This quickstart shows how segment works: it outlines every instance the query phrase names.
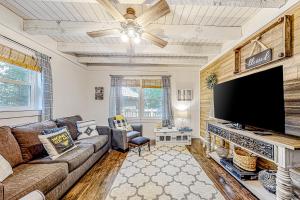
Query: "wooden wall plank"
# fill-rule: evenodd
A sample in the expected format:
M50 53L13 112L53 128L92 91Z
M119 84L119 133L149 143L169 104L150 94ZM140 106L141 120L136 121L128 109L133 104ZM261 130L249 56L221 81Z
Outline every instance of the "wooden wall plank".
M284 83L285 101L286 123L286 133L291 134L300 134L300 6L288 11L284 15L293 15L292 24L293 24L292 31L292 42L293 56L269 64L249 71L241 74L234 74L234 66L235 55L234 50L228 52L200 72L200 127L200 136L205 137L206 120L208 119L209 112L211 105L211 99L212 91L206 88L206 77L212 73L217 73L218 83L255 73L278 66L283 65L284 69ZM278 25L272 30L263 35L261 41L268 47L272 48L274 56L277 57L280 52L283 51L283 43L281 39L284 35L282 24ZM241 71L245 70L245 58L248 57L252 46L248 43L241 52ZM259 49L255 50L259 52Z

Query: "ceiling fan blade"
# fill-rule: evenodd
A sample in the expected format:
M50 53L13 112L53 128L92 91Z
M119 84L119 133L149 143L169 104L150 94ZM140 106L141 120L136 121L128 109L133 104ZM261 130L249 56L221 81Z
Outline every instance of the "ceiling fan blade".
M146 26L152 22L153 22L163 16L169 13L170 13L170 9L168 3L165 1L167 0L159 0L156 4L151 7L143 14L136 19L135 22L142 26Z
M120 30L118 29L108 29L106 30L102 30L87 32L87 34L91 37L100 37L109 36L116 35L120 34Z
M126 21L126 19L124 17L115 7L110 1L111 0L97 0L105 9L112 17L118 21L123 22L121 21Z
M168 42L152 34L145 32L143 32L141 36L143 39L147 40L156 45L162 48L164 48L166 46Z

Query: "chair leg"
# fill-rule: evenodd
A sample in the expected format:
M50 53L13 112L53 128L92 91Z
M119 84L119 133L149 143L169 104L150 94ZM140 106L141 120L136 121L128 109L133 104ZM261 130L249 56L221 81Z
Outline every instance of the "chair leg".
M150 150L150 143L149 141L148 146L149 152Z
M140 146L138 147L139 157L141 154L141 147Z

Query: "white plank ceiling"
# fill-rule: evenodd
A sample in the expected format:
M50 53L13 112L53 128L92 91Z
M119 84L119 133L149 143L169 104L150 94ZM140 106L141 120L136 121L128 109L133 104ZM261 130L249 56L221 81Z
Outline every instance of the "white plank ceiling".
M58 42L58 50L70 54L78 55L78 61L83 63L96 65L111 64L119 64L176 65L201 66L207 62L211 58L219 53L223 43L241 38L241 26L247 22L253 16L266 7L278 7L285 3L285 1L279 0L214 0L196 0L192 1L168 0L171 9L171 13L150 24L148 28L154 34L168 41L168 45L163 49L144 41L136 45L130 45L126 43L122 43L118 37L90 38L85 32L110 27L119 24L94 0L0 0L1 4L15 13L24 19L24 31L33 34L42 34L47 35ZM121 13L125 13L128 7L134 8L137 16L141 15L155 1L151 0L147 0L140 4L136 4L144 1L132 0L113 0L114 4ZM119 2L132 3L134 4L122 4Z

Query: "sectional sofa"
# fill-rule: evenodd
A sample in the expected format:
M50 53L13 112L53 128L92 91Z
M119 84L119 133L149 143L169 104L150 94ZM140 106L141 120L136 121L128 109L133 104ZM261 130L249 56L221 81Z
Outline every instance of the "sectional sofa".
M29 124L13 127L0 127L0 154L9 161L13 169L13 174L3 181L0 185L0 200L11 200L18 199L35 190L39 190L44 193L47 199L54 200L61 198L76 182L83 175L105 154L111 149L111 130L107 127L97 127L99 135L84 139L77 140L78 133L75 122L83 120L80 116L73 116L71 117L61 118L54 121L47 121ZM73 139L78 147L73 150L68 152L55 160L51 160L38 138L38 134L45 129L55 128L55 127L67 126Z

